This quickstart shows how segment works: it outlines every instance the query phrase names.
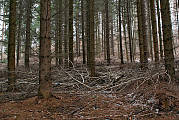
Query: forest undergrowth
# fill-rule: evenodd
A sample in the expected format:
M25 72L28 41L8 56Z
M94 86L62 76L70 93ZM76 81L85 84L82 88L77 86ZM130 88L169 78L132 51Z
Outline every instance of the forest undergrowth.
M142 70L139 63L122 65L114 61L113 61L109 67L106 63L98 62L96 65L96 77L91 78L86 67L86 66L76 63L74 68L66 68L62 66L53 66L51 76L52 74L53 88L53 97L46 100L40 100L36 97L38 89L38 65L35 61L31 66L30 70L27 72L23 66L19 66L16 72L17 78L16 87L16 91L12 93L5 92L7 88L7 73L5 69L1 70L0 79L0 119L5 120L18 119L16 120L33 119L39 120L43 119L48 120L72 119L76 120L81 119L114 120L112 119L123 120L175 120L179 119L179 87L171 81L164 68L164 64L158 64L157 66L153 63L148 64L148 69Z

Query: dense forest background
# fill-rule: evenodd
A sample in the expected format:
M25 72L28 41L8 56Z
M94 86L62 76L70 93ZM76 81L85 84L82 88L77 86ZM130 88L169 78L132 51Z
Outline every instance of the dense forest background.
M165 112L164 116L168 119L167 115L172 119L177 119L179 110L179 72L178 68L179 64L179 0L1 0L0 3L0 98L1 103L0 106L9 101L16 101L31 98L23 103L25 105L32 103L36 104L36 102L43 105L50 104L53 106L45 106L46 112L50 112L51 117L47 116L48 119L63 119L76 119L82 116L85 118L100 118L96 111L101 107L101 118L132 119L134 117L144 119L146 113L152 113L153 117L147 116L149 118L155 118L160 112ZM130 104L132 109L125 109L126 113L117 116L118 112L121 112L124 107ZM117 113L115 103L121 100L122 107ZM0 118L9 118L5 114L11 113L0 111ZM19 114L19 119L23 119L25 114L32 115L28 112L24 112ZM73 103L77 106L69 107L68 104L73 104L72 100L77 102L79 97L79 103ZM34 117L39 118L45 116L41 112ZM115 108L116 114L109 112L110 108ZM25 109L39 109L35 105ZM52 116L60 111L62 115ZM87 105L87 101L94 101L89 105ZM12 109L18 110L17 105ZM109 104L105 103L103 107L103 100ZM44 101L39 102L42 97ZM59 100L65 104L58 103ZM2 107L2 109L10 108L8 107ZM172 114L168 115L169 110ZM37 99L33 97L38 95ZM85 115L81 114L83 110ZM60 109L63 105L64 109ZM157 116L157 120L161 117ZM139 103L140 105L133 105Z

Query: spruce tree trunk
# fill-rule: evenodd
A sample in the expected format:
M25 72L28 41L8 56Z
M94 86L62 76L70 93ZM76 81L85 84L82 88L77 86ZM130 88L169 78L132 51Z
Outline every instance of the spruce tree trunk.
M74 60L73 51L73 0L69 0L69 35L68 33L69 37L69 67L73 67Z
M170 10L170 5L168 0L162 0L160 1L161 9L162 24L163 34L164 49L165 61L165 68L167 72L171 77L172 81L173 80L175 75L174 62L173 45L172 28ZM175 81L178 82L179 82L179 80Z
M90 72L90 76L93 77L95 76L95 53L94 49L95 45L94 44L94 0L89 0L89 1L87 0L87 15L90 15L88 16L87 17L87 21L88 19L87 24L87 33L88 43L87 43L89 48L87 48L91 51L87 51L88 53L88 60L87 58L88 62L88 68Z
M104 50L103 48L104 56L104 60L108 59L107 58L107 53L106 40L106 18L104 13L106 12L103 12L103 34L104 32L103 37L103 46Z
M123 54L122 41L123 43L122 38L122 32L121 23L122 25L121 18L121 0L119 0L118 6L119 4L118 8L119 12L119 32L120 46L120 52L121 64L124 64L123 58Z
M90 18L90 1L88 0L86 0L86 33L87 47L87 65L89 69L90 67L90 56L91 58L90 53L91 50L90 45L90 20L89 22Z
M3 61L3 48L4 36L4 32L5 20L4 22L5 16L5 2L3 0L2 4L3 8L2 6L3 10L3 21L2 26L3 24L2 29L2 37L1 50L1 61Z
M158 23L158 30L159 36L160 50L160 57L162 61L163 59L163 43L162 38L161 25L161 21L160 16L161 18L160 13L160 11L159 0L156 1L157 9Z
M68 2L69 1L65 0L65 11L64 9L65 18L64 23L65 21L64 26L64 51L65 63L65 67L68 67L68 11L67 13L68 9L67 10L68 6Z
M90 0L90 51L91 49L90 54L90 59L91 57L90 62L90 76L93 77L96 75L95 70L95 46L94 42L95 44L94 40L95 42L94 37L94 0Z
M141 4L141 0L137 0L137 10L138 24L138 29L139 43L140 57L140 63L143 64L144 62L144 55L143 42L143 38L142 23L142 17Z
M56 13L55 20L55 24L56 28L55 33L55 56L56 60L55 63L56 61L56 66L60 65L59 64L59 55L60 57L59 50L59 20L60 16L59 13L60 15L59 11L59 7L60 3L59 5L59 0L56 0L54 1L55 5L55 10L57 14Z
M16 14L16 0L10 0L10 6L9 21L9 33L8 48L8 91L13 91L15 88L15 41L16 33L15 35L16 31L16 16L15 18Z
M149 11L151 11L151 15L152 27L153 41L154 50L155 62L159 62L159 55L158 44L157 33L157 29L156 16L155 11L156 13L155 8L155 0L150 0L150 6L151 10Z
M144 66L143 67L145 68L148 62L148 54L149 56L148 49L148 43L149 35L148 37L149 34L147 32L148 27L147 29L148 22L147 18L148 20L148 15L147 6L148 8L146 1L147 0L141 0L141 11L142 15L141 13L142 17L142 24L143 38L143 52L144 56L143 61L144 59L143 64Z
M132 41L131 28L131 24L130 11L130 0L127 0L127 24L128 28L127 26L128 30L128 33L129 43L130 57L130 61L133 62L133 56L132 52L133 54L132 49Z
M82 24L81 22L82 27L81 25L82 29L81 27L82 31L82 44L83 58L83 64L86 64L86 52L85 47L86 49L85 45L85 41L84 34L85 30L84 32L84 0L81 0L81 13L82 15L81 20Z
M79 57L80 55L80 51L79 53L80 49L80 45L79 32L79 11L77 7L76 10L77 8L76 13L76 21L75 25L76 29L76 56ZM78 4L78 3L77 2L77 4Z
M51 5L51 0L41 0L40 3L40 53L39 60L40 58L39 69L39 82L40 84L38 92L38 96L41 98L47 98L51 97L52 84L51 77L51 48L50 31L51 31L50 22L51 17L50 13L51 13L50 9Z
M62 0L59 0L59 6L58 4L59 8L59 26L58 30L59 28L58 37L59 41L58 39L59 46L58 47L59 51L58 49L59 53L59 65L63 64L63 56L62 51L63 53L62 48L62 23L63 25L62 20L62 9L63 5L62 4Z
M151 19L151 15L150 4L150 0L148 0L146 1L147 7L147 11L148 11L146 15L147 15L147 24L148 22L147 27L147 33L149 45L148 46L149 50L148 48L149 55L148 53L148 58L151 57L152 62L154 57L153 52L153 43L152 34L152 30L151 26L152 28Z
M109 37L109 15L108 11L109 13L108 8L108 0L105 0L105 6L106 20L106 42L107 56L107 63L110 64L110 50Z
M111 53L114 57L115 56L114 51L114 24L113 26L114 23L112 18L111 23Z
M31 43L30 45L31 37L31 31L30 33L31 29L31 23L32 15L31 11L32 5L32 0L28 0L27 2L27 6L26 10L27 8L26 13L26 35L25 50L25 67L28 71L29 67L29 59L30 55Z
M22 18L23 11L22 4L22 0L18 1L20 2L19 5L19 11L18 20L19 18L18 25L18 30L17 35L18 33L17 40L18 40L17 43L17 54L16 61L16 65L19 66L19 61L21 58L21 32Z
M123 13L122 11L123 23L123 31L125 43L125 47L126 55L127 62L129 62L128 49L127 41L126 32L126 24L125 17L125 13L124 6L122 9Z

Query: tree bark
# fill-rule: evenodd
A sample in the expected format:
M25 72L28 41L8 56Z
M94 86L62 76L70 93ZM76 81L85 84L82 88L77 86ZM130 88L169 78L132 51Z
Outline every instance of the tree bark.
M106 20L106 42L107 56L107 63L110 64L110 50L109 37L109 15L108 11L109 13L108 8L108 0L105 0L105 6Z
M86 64L86 55L85 44L84 31L84 0L81 0L81 10L82 18L81 16L82 27L81 25L82 29L82 44L83 58L83 64Z
M87 16L88 24L87 22L88 32L87 30L88 34L87 32L88 42L88 47L90 48L87 48L91 51L88 51L88 68L90 72L90 76L93 77L95 76L95 54L94 47L95 49L94 40L94 0L89 0L89 1L87 0L87 15L90 15L88 16Z
M55 32L55 56L56 60L55 63L56 61L56 66L59 65L59 55L60 57L59 50L59 34L60 36L59 31L59 21L60 17L59 13L60 15L59 11L59 7L60 5L59 0L55 0L54 2L55 6L55 13L56 11L55 22L56 29Z
M138 29L139 43L140 57L140 63L143 64L144 62L144 55L143 42L143 38L142 23L142 18L141 3L140 4L141 0L137 0L137 9L138 23Z
M19 3L19 11L18 20L19 18L18 25L18 30L17 35L18 33L17 40L18 40L17 45L17 54L16 61L16 65L19 66L19 61L21 58L21 32L22 18L23 11L22 4L22 0L20 0Z
M31 35L31 31L30 33L31 29L31 20L32 18L31 13L32 15L31 11L32 5L32 0L28 0L27 4L26 13L26 35L25 50L25 67L28 71L29 67L29 61L30 53L31 45L30 47Z
M121 19L121 0L119 0L119 4L118 2L119 6L118 5L119 14L118 12L119 16L119 32L120 46L120 52L121 64L124 64L123 56L123 52L122 43L123 42L122 39L122 33L121 29L122 31L121 24L122 24Z
M68 11L67 13L68 9L67 10L68 6L68 2L69 1L65 0L65 8L64 12L65 16L64 21L65 22L64 25L64 51L65 63L65 67L67 67L69 62L68 61Z
M69 35L68 33L69 37L69 67L73 67L74 60L73 51L73 0L69 0Z
M9 84L8 89L8 91L13 91L15 88L15 76L16 78L15 73L15 45L16 29L16 16L15 18L16 14L16 0L10 0L10 6L9 21L9 34L8 49L8 86Z
M143 61L144 59L143 64L144 66L142 67L148 67L146 66L148 62L148 54L149 56L148 49L148 41L149 37L147 31L148 27L147 29L148 22L147 20L148 18L148 13L147 6L148 8L146 1L147 0L141 0L141 11L142 15L141 13L142 17L142 24L143 38L143 49L144 51L143 52L144 56Z
M156 15L155 12L156 12L155 9L155 0L150 0L151 15L152 27L153 40L154 52L155 58L155 62L159 62L159 57L158 46L157 31Z
M127 24L128 28L127 26L128 30L128 33L129 43L130 57L130 61L133 62L133 56L132 52L133 54L132 49L132 41L131 28L131 24L130 11L130 0L127 0Z
M173 45L172 29L171 18L170 12L170 8L169 1L167 0L162 0L160 1L161 9L162 24L163 36L164 47L165 63L165 68L167 72L171 77L172 81L173 80L175 75L174 62ZM179 83L179 80L175 81Z
M62 20L62 8L63 10L62 6L63 8L62 4L62 0L59 0L59 26L58 30L59 28L58 37L59 41L58 39L59 46L58 50L59 48L58 52L59 50L59 65L63 64L63 56L62 51L63 53L62 48L62 23L63 25Z
M162 38L161 25L161 21L160 17L161 19L160 12L159 0L156 1L157 9L158 23L158 29L159 35L160 49L160 57L162 61L163 59L163 43Z
M38 92L38 96L41 98L46 98L44 99L51 97L52 82L51 79L51 47L50 30L51 29L50 24L51 15L49 14L51 13L50 8L51 4L51 0L41 0L40 3L40 53L39 60L40 58L39 71L39 82L40 84Z

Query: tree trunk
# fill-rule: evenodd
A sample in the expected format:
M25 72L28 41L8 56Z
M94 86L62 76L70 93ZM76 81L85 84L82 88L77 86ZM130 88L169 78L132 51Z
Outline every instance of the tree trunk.
M94 46L95 48L94 41L94 0L89 0L89 1L87 0L87 15L90 15L88 16L87 17L87 21L88 19L87 25L88 29L87 33L88 43L88 47L90 48L87 48L91 51L88 51L88 68L90 72L90 76L93 77L95 76L95 55Z
M155 9L155 0L150 0L151 15L152 24L152 28L153 40L154 52L155 58L155 62L159 62L159 57L158 46L157 31L156 15L155 12L156 12Z
M76 10L77 8L76 13L76 21L75 25L76 29L76 56L79 57L80 55L79 51L80 47L79 48L80 44L79 33L79 11L77 7ZM78 3L77 2L77 4L78 4Z
M64 26L64 49L65 63L66 68L68 65L68 11L67 13L68 9L67 10L68 6L68 2L69 1L65 0L65 11L64 9L65 18L64 23L65 21Z
M171 21L170 8L169 1L167 0L162 0L160 1L161 9L162 24L163 34L164 49L165 61L165 68L167 72L171 77L172 81L173 80L175 75L174 62L173 46L173 44L172 39L173 41L172 34L172 26ZM175 81L178 82L179 82L179 80Z
M124 6L122 9L123 13L122 11L123 21L123 31L125 42L125 46L126 56L127 62L129 62L128 51L127 39L126 34L126 24L125 17L125 13Z
M87 65L89 69L90 67L90 49L91 51L90 46L90 20L89 22L90 18L90 4L89 0L86 0L86 33L87 47Z
M157 9L158 23L158 28L159 36L160 50L160 57L162 61L163 59L163 43L162 38L161 25L161 21L160 17L161 19L160 13L159 0L156 1Z
M31 46L30 48L31 35L31 31L30 33L31 29L31 21L32 17L31 13L32 15L31 11L32 5L32 0L28 0L27 4L26 17L27 18L26 21L26 35L25 50L25 67L28 71L29 67L29 62L30 52Z
M109 13L108 8L108 0L105 0L105 6L106 20L106 42L107 56L107 63L110 64L110 51L109 38L109 15L108 11Z
M40 3L40 53L39 60L40 58L39 71L39 82L40 84L38 92L38 96L41 98L46 98L44 99L51 97L52 82L51 79L51 48L50 31L50 19L51 17L50 12L51 14L50 8L51 4L51 0L41 0Z
M120 46L120 52L121 64L124 64L123 58L123 54L122 41L123 43L122 38L122 34L121 29L122 31L121 24L122 24L121 19L121 0L119 0L119 4L118 2L119 6L118 5L119 14L118 12L119 16L119 32Z
M58 30L59 28L58 37L59 41L58 39L59 46L58 47L59 51L58 49L59 53L59 65L63 64L63 60L62 47L62 23L63 25L62 20L62 6L63 8L62 4L62 0L59 0L59 26Z
M59 13L60 15L59 11L59 7L60 3L59 5L59 0L55 0L54 3L55 1L55 8L57 15L56 13L55 20L55 24L56 28L55 33L55 57L56 59L55 63L56 61L56 66L60 65L59 64L59 55L60 57L59 50L59 21L60 17Z
M144 55L143 42L143 38L142 23L142 17L141 4L141 0L137 0L137 9L138 23L138 29L139 43L140 57L140 63L143 64L144 62Z
M146 65L148 62L148 53L149 55L148 50L148 39L149 37L147 31L148 27L147 29L148 22L147 18L148 20L148 15L147 6L148 8L146 1L147 0L141 0L141 11L142 15L141 13L142 17L142 24L143 38L143 49L144 51L143 52L144 56L143 61L144 59L143 64L144 66L142 67L148 67Z
M16 31L16 16L15 18L16 14L16 0L10 0L10 7L9 22L9 34L8 49L8 86L9 84L8 89L8 91L13 91L15 87L15 39L16 33L15 35Z
M3 21L2 26L3 24L2 29L2 37L1 50L1 59L3 62L3 47L4 37L5 32L6 34L5 29L6 25L5 20L5 14L6 16L5 12L6 14L5 9L5 2L3 0Z
M114 29L114 22L112 18L111 23L111 53L114 57L115 56L114 51L114 31L113 33Z
M150 4L150 0L148 0L146 1L147 7L148 14L147 12L146 16L147 14L147 21L148 25L147 23L147 30L148 42L149 44L148 46L149 50L148 48L149 55L148 53L148 58L151 57L152 62L153 60L153 56L154 58L153 51L153 43L152 34L152 30L151 26L152 28L151 19L151 15Z
M73 0L69 0L69 35L68 33L69 37L69 67L73 67L74 60L73 53Z
M85 44L84 31L84 0L81 0L81 13L82 15L81 20L82 24L81 22L82 27L81 25L82 29L81 27L82 31L82 44L83 58L83 64L86 64L86 52L85 47L86 49Z
M127 0L127 24L128 28L127 26L128 30L128 33L129 43L130 57L130 61L133 62L133 57L132 52L133 54L132 49L132 41L131 28L131 24L130 11L130 2L131 1Z
M16 61L16 65L19 66L19 61L21 58L21 32L22 18L23 11L22 4L22 0L18 1L20 2L19 7L19 13L18 20L19 18L18 24L18 28L17 35L18 33L17 40L18 40L17 43L17 54Z
M103 26L103 50L104 54L103 52L104 56L104 60L108 59L107 58L107 56L105 55L107 55L106 42L106 21L105 14L104 13L106 12L104 12L102 13L103 19L103 24L102 22Z

